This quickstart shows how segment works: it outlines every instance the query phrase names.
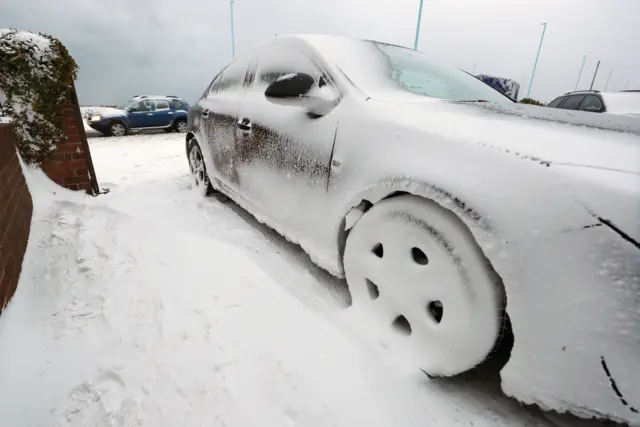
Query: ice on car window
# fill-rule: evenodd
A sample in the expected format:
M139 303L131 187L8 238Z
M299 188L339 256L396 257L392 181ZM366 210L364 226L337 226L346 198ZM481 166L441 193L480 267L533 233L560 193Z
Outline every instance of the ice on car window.
M256 85L261 86L267 86L282 76L295 73L307 73L317 78L320 73L318 69L304 54L288 49L273 49L268 52L263 53L260 58L257 71Z

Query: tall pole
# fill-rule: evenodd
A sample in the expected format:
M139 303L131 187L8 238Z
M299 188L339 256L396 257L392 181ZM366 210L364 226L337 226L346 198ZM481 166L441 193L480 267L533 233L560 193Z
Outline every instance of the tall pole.
M611 69L607 79L604 89L604 90L606 93L609 83L612 73L612 70Z
M629 85L629 80L627 80L623 90L627 90L627 89Z
M596 77L599 68L600 62L601 61L598 61L594 72L593 78L591 83L589 91L590 90L592 90Z
M581 65L578 77L575 88L575 91L579 90L578 89L578 87L581 77L585 64L586 60L586 55L584 55L583 58L582 65Z
M473 71L472 73L475 77L476 71L476 64L474 64Z
M234 21L234 0L230 0L230 18L231 26L230 24L231 31L231 35L232 55L234 59L235 57L235 42Z
M537 54L535 60L533 69L530 83L528 89L527 98L528 96L529 99L532 86L534 79L535 72L536 70L539 57L545 34L547 25L547 23L543 23L540 25L543 25L543 29Z
M422 15L423 8L423 4L424 0L420 0L418 16L417 18L416 33L414 43L414 50L418 50L418 44L420 32Z

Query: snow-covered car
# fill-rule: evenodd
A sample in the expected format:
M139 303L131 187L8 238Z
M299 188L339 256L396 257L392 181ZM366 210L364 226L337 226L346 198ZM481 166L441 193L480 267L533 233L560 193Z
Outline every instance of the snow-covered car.
M93 129L106 135L115 136L123 136L133 130L159 130L185 132L187 125L187 112L189 105L184 99L174 96L161 96L139 95L134 97L125 105L119 108L104 108L99 111L88 109L86 113L87 124Z
M514 337L509 359L501 370L502 390L522 401L580 414L640 423L640 226L640 128L632 122L589 121L593 114L575 112L570 121L556 110L517 104L467 73L439 65L420 52L378 42L327 36L292 36L277 36L234 60L215 77L195 106L190 107L185 149L196 187L204 194L220 191L287 238L301 246L315 263L339 278L345 277L352 296L351 312L368 323L367 341L383 347L432 376L452 376L474 368L508 343L509 330Z
M616 92L603 92L596 90L584 90L582 91L569 92L561 96L556 98L547 105L547 107L569 110L573 110L620 115L624 115L636 117L640 117L640 90L628 90Z

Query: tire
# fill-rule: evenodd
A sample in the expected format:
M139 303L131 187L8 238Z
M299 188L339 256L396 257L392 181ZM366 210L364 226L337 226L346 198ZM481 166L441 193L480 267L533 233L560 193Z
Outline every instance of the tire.
M120 121L114 120L109 124L108 131L109 136L119 137L121 136L125 136L128 132L128 130L125 124Z
M364 328L365 338L391 351L412 369L419 369L431 376L453 376L469 370L482 363L492 351L503 326L504 308L504 292L498 276L493 270L468 229L459 218L433 201L410 195L405 195L381 201L364 214L351 230L347 238L343 260L346 278L352 299L351 313L372 327Z
M215 193L215 191L210 181L204 161L201 149L195 138L190 141L189 146L188 157L190 170L194 181L194 186L203 197L209 196Z
M177 119L174 124L173 129L177 132L181 133L185 133L187 130L187 120L183 119Z

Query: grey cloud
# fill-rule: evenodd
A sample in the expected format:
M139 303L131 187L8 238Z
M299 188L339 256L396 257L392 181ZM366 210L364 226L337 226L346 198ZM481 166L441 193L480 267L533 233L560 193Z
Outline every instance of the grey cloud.
M162 93L180 95L194 102L211 79L231 58L229 4L228 0L113 0L106 2L79 0L8 0L0 4L0 27L13 27L50 33L64 42L81 67L77 85L81 103L117 104L138 93ZM597 59L603 60L595 87L602 89L611 70L610 89L622 89L629 80L629 87L640 87L640 56L635 46L640 39L640 2L633 0L484 0L425 0L419 49L435 58L470 71L476 66L476 71L517 79L526 93L542 29L540 22L548 22L548 27L531 95L544 101L574 88L583 55L588 57L580 87L588 88ZM412 47L419 0L235 0L236 50L240 53L262 39L285 33L328 33L375 39Z

